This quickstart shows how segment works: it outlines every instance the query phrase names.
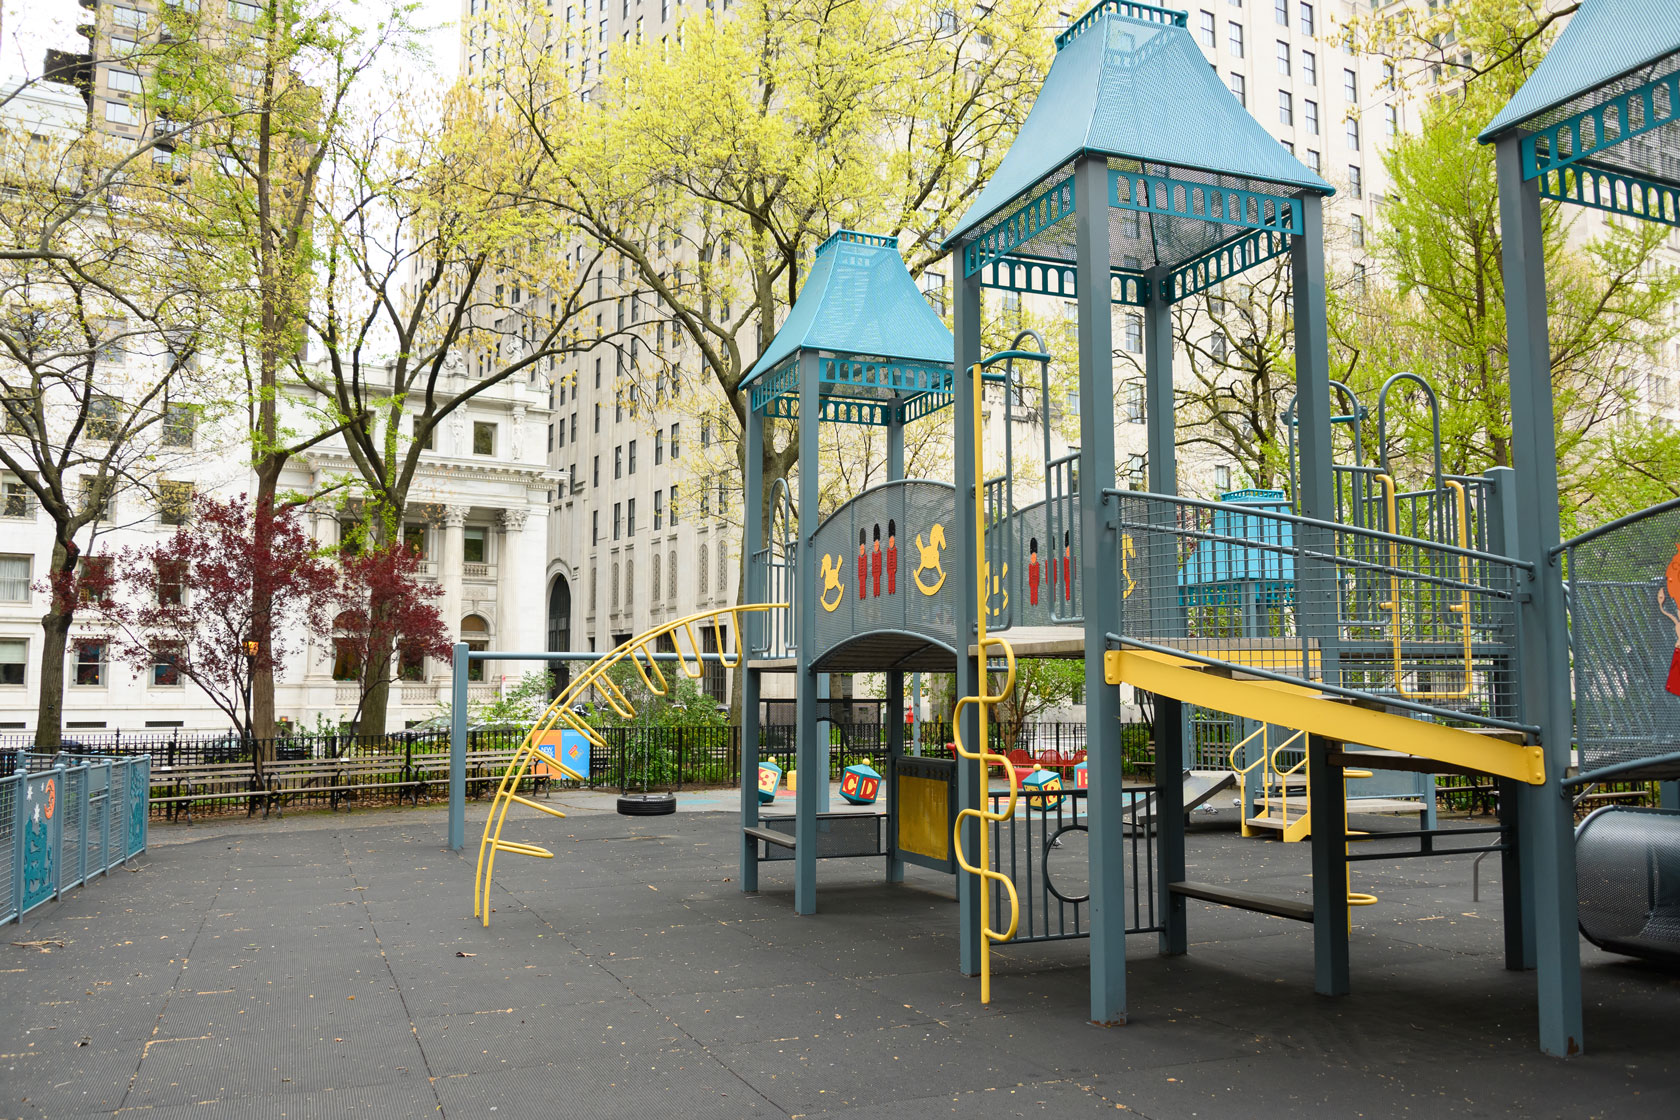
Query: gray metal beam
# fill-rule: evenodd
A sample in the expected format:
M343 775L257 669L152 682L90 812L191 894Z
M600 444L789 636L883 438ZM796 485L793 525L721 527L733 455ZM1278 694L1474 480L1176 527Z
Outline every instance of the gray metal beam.
M759 716L760 672L750 668L755 640L765 624L757 613L740 616L744 633L740 634L743 667L741 721L741 810L742 826L739 879L742 892L755 892L758 888L758 842L747 836L744 829L757 827L760 822L757 776L759 757ZM749 408L744 430L745 478L743 569L746 574L743 603L758 602L759 589L754 586L751 564L763 544L765 499L763 483L762 452L765 420Z
M1512 457L1519 466L1514 479L1515 557L1534 566L1527 599L1518 605L1522 650L1518 699L1521 720L1539 727L1547 774L1544 786L1524 786L1518 827L1522 861L1534 869L1524 880L1533 890L1541 1050L1560 1057L1579 1053L1583 1046L1580 964L1572 806L1559 785L1570 762L1573 728L1567 632L1561 578L1550 552L1560 539L1555 437L1539 183L1523 179L1518 137L1508 136L1496 144L1496 171L1499 190L1512 417Z
M468 714L468 674L471 661L467 644L458 641L453 648L448 832L449 849L458 851L464 848L466 772L466 749Z
M960 246L950 256L954 287L954 468L956 523L949 537L944 569L955 577L953 643L957 650L955 692L958 698L977 694L980 670L966 652L976 632L977 575L973 553L975 526L973 497L974 423L972 387L966 372L981 361L981 309L979 275L964 276ZM970 976L979 974L981 945L981 885L973 875L958 873L960 971ZM979 809L986 792L985 777L977 763L957 759L957 809ZM970 706L959 726L965 744L975 745L979 724ZM971 819L961 834L965 852L977 859L979 835Z
M1500 822L1509 828L1501 858L1503 913L1505 922L1506 968L1513 970L1534 969L1536 962L1533 861L1521 859L1521 783L1510 782L1508 788L1500 787ZM1483 515L1489 527L1488 549L1498 555L1514 555L1517 537L1515 510L1515 470L1500 466L1484 472L1489 481L1488 506ZM1495 680L1495 701L1509 711L1517 708L1515 690L1522 686L1513 666ZM1520 649L1517 631L1504 635L1509 649Z
M1087 762L1091 938L1089 942L1091 1020L1104 1025L1126 1021L1126 916L1123 766L1118 688L1106 683L1103 667L1108 633L1120 631L1120 605L1112 590L1118 581L1119 553L1113 500L1103 496L1115 483L1112 311L1109 295L1110 252L1107 163L1103 158L1083 155L1075 166L1076 196L1086 202L1076 211L1080 428L1079 503L1081 532L1078 583L1084 622L1088 750Z
M892 832L888 839L885 875L887 883L901 883L904 878L904 861L896 856L896 845L898 818L896 768L904 752L904 674L902 670L892 670L885 673L886 705L887 773L883 775L884 789L880 795L886 802L887 828Z
M1349 922L1345 785L1342 768L1330 761L1331 742L1318 735L1308 737L1308 772L1311 791L1311 859L1313 886L1313 928L1315 951L1315 990L1321 995L1346 995L1350 989L1349 968Z
M817 679L811 665L816 623L815 606L818 596L808 582L819 569L813 545L819 510L819 387L816 355L803 351L798 358L799 384L799 522L795 569L805 586L794 589L797 617L798 644L796 762L797 786L795 797L795 912L808 915L816 911L816 874L817 816L820 801L818 785L827 788L827 774L820 769L825 754L818 741L818 702Z

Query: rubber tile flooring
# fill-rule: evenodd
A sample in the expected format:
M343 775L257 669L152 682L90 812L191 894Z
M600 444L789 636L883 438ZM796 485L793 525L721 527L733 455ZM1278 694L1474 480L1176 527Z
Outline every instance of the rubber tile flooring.
M598 815L514 820L508 838L549 845L553 861L501 857L488 930L470 915L476 841L465 855L444 850L442 815L423 812L290 819L192 830L158 825L136 871L118 871L35 911L0 940L0 1117L285 1118L335 1117L612 1118L1138 1116L1158 1120L1217 1117L1680 1117L1680 976L1585 947L1586 1054L1565 1062L1538 1054L1533 976L1503 970L1497 859L1472 872L1470 857L1358 864L1354 884L1382 901L1355 914L1352 996L1314 996L1310 927L1191 901L1189 956L1161 958L1153 934L1128 938L1128 1026L1089 1026L1088 941L1002 946L995 958L992 1003L980 1004L978 980L959 974L953 880L912 867L903 885L885 885L879 859L823 862L817 916L794 916L790 863L764 864L759 893L739 892L736 818L698 811L654 820ZM1308 847L1196 830L1189 840L1190 877L1306 898ZM1063 893L1074 893L1080 851L1057 854Z

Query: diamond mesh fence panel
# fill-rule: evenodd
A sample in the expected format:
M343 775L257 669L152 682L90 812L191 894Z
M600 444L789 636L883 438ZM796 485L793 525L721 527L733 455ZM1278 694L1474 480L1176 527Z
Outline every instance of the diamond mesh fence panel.
M62 891L82 881L82 838L81 834L82 816L87 784L87 768L77 767L66 772L63 779L61 809L62 817L61 850L59 866L59 886Z
M93 767L87 774L90 791L87 810L87 848L86 865L89 877L106 866L106 840L108 833L108 783L102 767Z
M1616 806L1602 809L1589 816L1576 830L1579 928L1591 942L1609 951L1680 963L1680 811Z
M129 807L128 786L131 768L127 763L110 767L107 806L109 826L108 847L106 852L107 866L115 866L123 862L127 855L128 814Z
M0 779L0 922L8 921L16 917L15 904L15 824L16 800L23 775L19 773Z
M1635 762L1680 751L1680 505L1663 506L1568 547L1569 600L1576 697L1576 734L1583 776L1614 764Z

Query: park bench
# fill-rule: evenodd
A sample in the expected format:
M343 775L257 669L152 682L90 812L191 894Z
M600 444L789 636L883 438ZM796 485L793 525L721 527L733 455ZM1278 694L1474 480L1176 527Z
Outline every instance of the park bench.
M405 752L390 751L373 754L271 761L265 766L263 776L265 817L271 809L282 813L286 800L325 795L334 811L342 800L347 806L361 792L373 790L396 790L400 796L411 796L418 803Z
M192 805L203 801L248 798L247 813L253 813L262 794L253 765L249 760L232 762L196 762L173 765L154 765L151 770L151 805L164 807L167 818L173 820L180 815L190 826Z

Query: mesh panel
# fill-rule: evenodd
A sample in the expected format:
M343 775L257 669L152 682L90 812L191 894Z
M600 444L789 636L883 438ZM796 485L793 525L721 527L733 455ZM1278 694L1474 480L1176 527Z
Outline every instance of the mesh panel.
M0 780L0 921L6 921L16 916L14 906L15 886L14 845L15 802L19 785L23 778L20 773Z
M108 804L108 776L106 767L94 767L87 774L90 792L88 804L86 869L89 877L105 868Z
M1589 775L1600 768L1680 751L1680 607L1674 596L1680 589L1680 509L1680 505L1659 508L1567 549L1576 699L1576 730L1582 774Z
M110 770L110 780L108 796L109 830L109 845L106 854L109 865L114 866L121 863L126 858L129 808L128 791L128 779L132 769L126 765L113 765Z
M1639 176L1680 184L1680 120L1676 120L1590 155L1587 161L1591 165L1629 172ZM1599 87L1556 108L1522 123L1528 131L1543 130L1578 114L1604 104L1616 97L1680 70L1680 52L1667 56L1620 79ZM1654 91L1656 120L1673 113L1669 89L1661 85ZM1537 145L1543 152L1546 138L1540 137ZM1566 155L1569 141L1564 139L1562 146Z
M62 814L61 853L59 868L59 884L61 891L81 881L81 819L87 779L86 768L77 768L66 772L62 785L62 801L60 807Z
M1577 881L1580 931L1594 944L1609 951L1680 962L1680 811L1619 807L1604 808L1590 815L1577 829Z

